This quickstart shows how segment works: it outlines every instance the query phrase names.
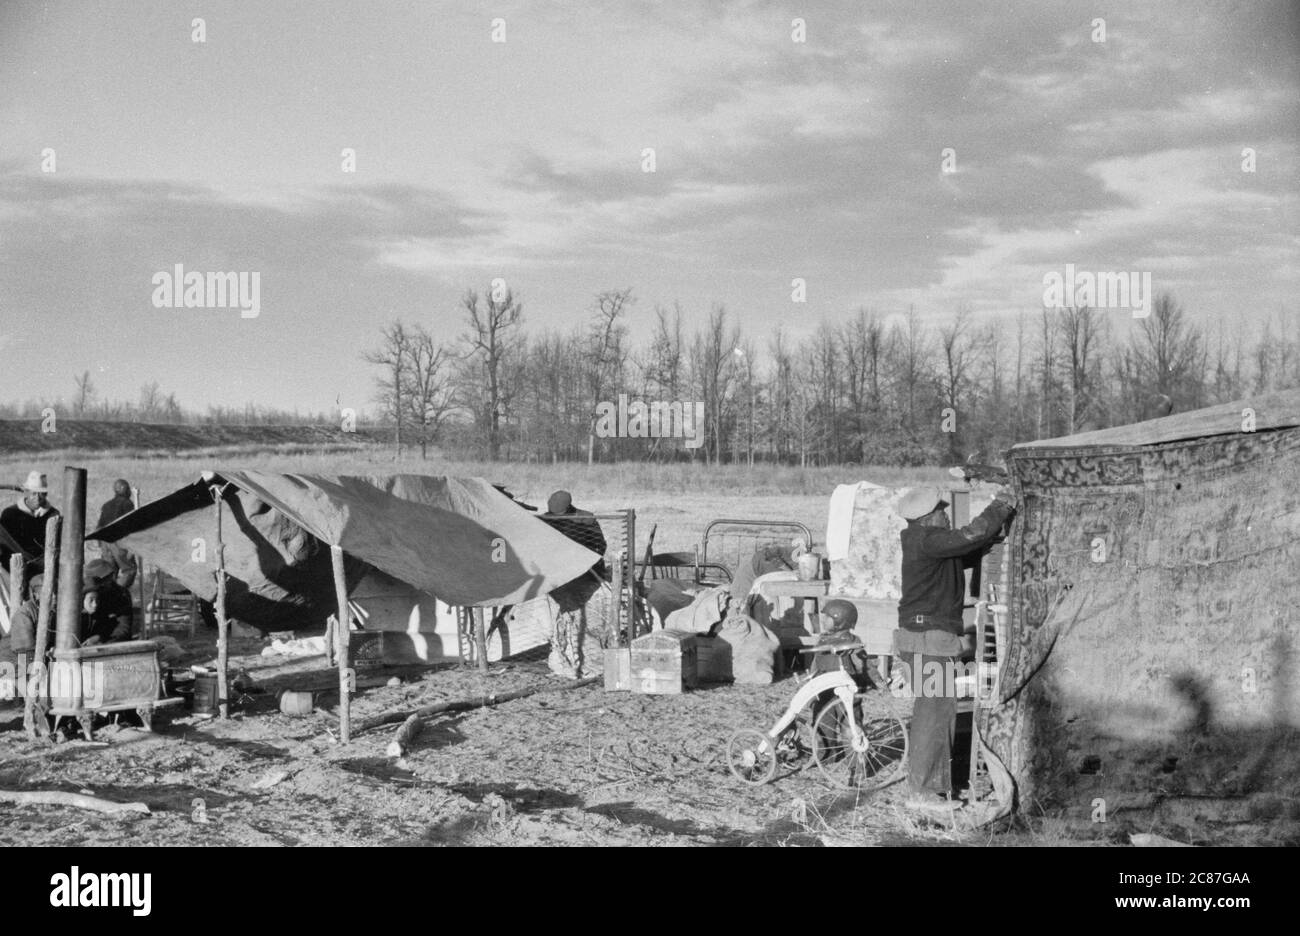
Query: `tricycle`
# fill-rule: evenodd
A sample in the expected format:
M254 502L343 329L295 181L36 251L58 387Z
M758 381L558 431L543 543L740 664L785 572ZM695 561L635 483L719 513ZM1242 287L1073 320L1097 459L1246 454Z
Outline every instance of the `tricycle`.
M727 742L727 760L732 773L746 784L761 785L773 780L778 766L799 770L805 769L810 756L825 779L838 788L865 791L879 789L904 777L908 743L907 725L895 711L888 685L869 676L855 678L849 670L848 655L865 649L860 642L803 648L802 653L833 653L842 661L840 669L797 677L800 683L784 713L768 731L742 727Z

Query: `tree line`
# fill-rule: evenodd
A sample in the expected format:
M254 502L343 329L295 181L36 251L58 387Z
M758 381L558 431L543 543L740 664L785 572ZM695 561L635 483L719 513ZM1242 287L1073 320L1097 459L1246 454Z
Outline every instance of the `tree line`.
M395 427L398 445L494 460L600 461L628 459L819 465L851 463L917 465L999 453L1015 443L1121 424L1300 385L1300 324L1284 314L1249 346L1240 329L1208 336L1169 293L1157 296L1150 313L1121 337L1114 323L1121 313L1092 309L1049 310L978 324L969 309L960 309L939 325L925 325L913 310L891 322L863 308L796 341L779 327L760 344L722 304L713 306L702 325L687 335L680 306L655 309L651 336L637 346L630 341L628 321L637 300L630 288L596 294L584 323L570 330L526 331L521 300L508 290L466 293L460 302L460 333L441 342L422 326L393 322L363 359L379 368L376 378L380 422ZM596 419L599 404L615 402L621 393L634 400L704 404L704 438L697 448L674 438L603 438Z
M88 370L74 377L75 390L69 402L59 399L31 399L20 402L0 402L0 419L41 419L46 409L52 409L60 416L93 421L180 425L261 426L339 424L331 413L304 413L249 402L241 406L209 406L202 410L186 408L178 399L174 391L164 392L157 380L142 384L137 400L112 400L100 394Z
M467 291L459 303L457 333L436 336L423 326L393 320L361 358L375 368L376 410L359 418L391 429L398 448L484 459L564 461L677 460L742 463L918 465L1002 452L1016 442L1072 434L1300 385L1300 318L1283 313L1266 321L1253 340L1237 327L1206 333L1170 294L1156 296L1150 315L1121 330L1126 314L1087 308L1052 310L981 322L966 308L930 325L914 311L888 319L863 308L797 339L781 328L760 337L746 333L737 316L717 303L688 334L682 307L655 307L649 335L638 344L629 338L629 321L638 304L631 288L597 293L582 323L568 330L528 330L521 301L511 290ZM136 401L112 401L100 396L88 370L75 378L72 401L0 403L0 418L40 418L47 406L73 418L196 425L341 425L340 412L302 413L256 404L191 410L154 382L144 383ZM598 406L617 402L621 393L632 400L703 405L703 438L690 446L678 438L604 438L597 420Z

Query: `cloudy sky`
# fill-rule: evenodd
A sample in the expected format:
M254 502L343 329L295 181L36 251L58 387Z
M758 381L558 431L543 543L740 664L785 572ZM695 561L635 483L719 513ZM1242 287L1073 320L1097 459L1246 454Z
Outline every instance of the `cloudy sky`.
M131 400L152 379L189 406L254 402L313 410L370 405L373 371L358 358L393 317L422 322L449 339L459 331L458 296L500 275L522 296L529 330L572 327L601 289L635 288L634 334L645 335L656 304L682 303L692 327L714 302L724 303L761 345L778 324L797 334L863 306L894 317L910 306L935 323L965 303L982 319L1038 310L1049 270L1147 271L1210 328L1255 329L1265 316L1300 316L1297 183L1300 179L1300 21L1291 2L1012 2L548 3L30 2L7 0L0 16L0 400L72 395L74 375L88 368L101 394ZM154 308L152 276L180 264L187 270L260 272L261 315L243 319L237 310ZM807 280L807 303L791 303L792 278ZM343 149L356 150L356 172L342 172ZM193 42L193 18L203 18L206 42ZM644 149L654 149L655 172L643 172ZM807 41L793 39L794 18L804 20ZM1243 172L1244 149L1254 151L1255 172ZM492 42L496 19L504 20L504 42Z

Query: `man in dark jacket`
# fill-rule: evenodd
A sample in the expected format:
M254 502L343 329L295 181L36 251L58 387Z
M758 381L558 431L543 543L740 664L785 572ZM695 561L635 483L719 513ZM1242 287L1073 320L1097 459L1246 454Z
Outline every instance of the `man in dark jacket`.
M561 490L553 493L548 500L547 512L538 515L540 519L568 538L603 557L592 568L600 578L606 578L606 566L603 558L607 544L599 523L593 513L575 507L569 492Z
M910 806L921 807L943 803L952 793L951 756L957 709L955 678L962 647L965 568L978 560L981 553L998 538L1015 512L1015 495L1008 490L1000 491L993 502L964 528L952 530L943 495L935 488L916 488L902 499L896 510L909 523L902 533L902 596L899 603L899 630L895 632L895 645L904 673L908 674L914 700L909 749Z
M135 579L137 572L136 560L128 551L116 543L100 542L101 559L113 565L116 582L123 588L129 590ZM99 517L98 528L106 526L135 509L130 485L125 479L119 479L114 482L114 497L103 504Z
M21 489L24 493L22 500L0 512L0 526L8 534L8 538L0 538L0 563L7 569L11 555L19 550L27 557L27 579L43 571L46 524L51 517L58 515L58 511L48 503L48 483L44 474L33 470L28 476Z

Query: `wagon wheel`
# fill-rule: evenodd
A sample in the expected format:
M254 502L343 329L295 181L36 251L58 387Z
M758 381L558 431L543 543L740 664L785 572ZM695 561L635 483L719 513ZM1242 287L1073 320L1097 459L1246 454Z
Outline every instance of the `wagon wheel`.
M837 697L824 707L815 720L813 734L813 749L814 759L823 776L834 785L843 789L870 790L878 789L901 778L905 767L908 744L907 728L900 718L892 713L865 718L861 700L855 703L856 714L866 742L861 750L856 750L843 703Z
M755 729L739 729L732 735L727 744L727 760L732 773L743 782L753 785L761 785L770 781L775 773L777 765L777 754L774 742L764 733Z

